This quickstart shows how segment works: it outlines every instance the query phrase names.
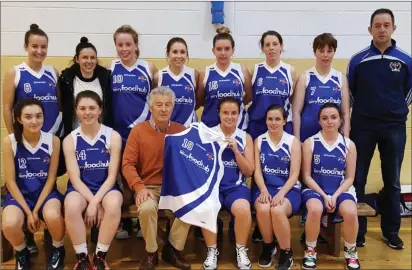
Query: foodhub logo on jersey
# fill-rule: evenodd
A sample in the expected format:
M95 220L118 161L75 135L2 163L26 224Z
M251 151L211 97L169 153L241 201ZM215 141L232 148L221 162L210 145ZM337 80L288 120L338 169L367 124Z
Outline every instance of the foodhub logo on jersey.
M53 101L57 101L57 96L52 95L49 93L46 95L40 95L34 94L34 98L40 101L48 102Z
M183 96L175 99L175 103L180 104L191 104L193 103L193 99L190 97L185 97Z
M217 91L217 97L220 98L233 97L235 98L240 97L240 93L237 93L232 90L229 91L231 92L226 93L219 91Z
M186 154L183 150L180 150L180 154L187 158L188 160L192 162L207 173L211 172L210 171L209 166L204 164L202 160L199 160L192 156L192 153L188 154L190 155Z
M26 170L25 173L19 173L19 178L25 179L30 178L47 178L48 174L48 173L42 170L41 171L37 173L33 173Z
M235 160L233 159L229 161L223 161L223 165L229 167L238 167L238 166Z
M145 87L142 88L137 85L128 87L122 84L120 87L113 87L113 91L116 92L136 92L140 93L145 94L148 92L147 88Z
M309 100L309 104L317 104L322 105L328 103L334 103L339 105L341 104L341 100L333 98L334 97L327 98L323 98L317 97L317 99L311 100Z
M89 169L98 169L107 168L109 165L109 161L103 162L100 160L96 163L89 163L86 161L84 165L85 166L80 166L80 168Z
M260 90L256 91L256 94L274 95L281 96L288 96L288 92L285 90L280 90L276 88L277 89L268 89L264 87Z
M275 169L268 168L266 164L263 170L265 173L274 174L289 175L289 170L287 169L283 170L280 168L279 167Z
M322 167L320 169L314 168L314 172L320 174L334 176L343 176L344 174L344 170L338 170L337 168L331 169L333 170L328 170Z

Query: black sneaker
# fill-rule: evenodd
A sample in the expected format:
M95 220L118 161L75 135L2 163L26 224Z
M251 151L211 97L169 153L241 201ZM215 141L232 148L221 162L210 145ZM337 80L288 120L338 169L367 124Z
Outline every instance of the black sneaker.
M281 248L280 252L279 259L275 269L282 270L290 270L293 264L293 253L291 249L283 250Z
M252 235L252 241L255 242L263 242L263 238L259 229L258 225L256 224L255 228Z
M364 247L366 244L365 236L357 236L356 241L356 246L359 247Z
M351 270L360 270L361 268L358 258L358 254L356 246L349 249L346 247L344 247L344 257L346 264L346 269Z
M64 246L57 248L53 246L52 253L47 265L47 270L50 270L63 269L64 265L65 254L65 250Z
M16 251L15 258L16 256L16 262L15 269L22 270L31 270L30 253L27 247L20 251Z
M88 255L85 253L79 253L81 254L76 254L77 260L77 261L74 267L74 270L92 270L92 268L89 259Z
M383 239L386 243L387 245L393 249L398 250L404 249L404 244L403 242L398 235L386 235L388 236L383 235Z
M272 263L272 258L276 253L276 247L274 243L269 243L271 244L265 243L263 243L261 253L259 257L258 264L260 267L265 268L271 267Z
M34 239L34 234L29 231L25 231L25 239L27 247L31 255L38 252L38 248Z
M96 270L102 270L109 269L106 259L107 252L100 252L100 251L96 253L98 254L94 254L93 259L93 269Z

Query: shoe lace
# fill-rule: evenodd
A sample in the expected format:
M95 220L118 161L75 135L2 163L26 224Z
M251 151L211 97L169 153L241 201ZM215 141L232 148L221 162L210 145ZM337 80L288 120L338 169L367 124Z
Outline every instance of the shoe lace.
M304 258L309 261L314 261L316 258L316 253L314 249L306 249L304 252Z
M26 261L26 256L23 254L18 254L17 259L18 260L20 264L24 265Z
M241 265L250 265L250 261L247 254L248 249L244 247L239 247L241 248L237 248L237 258Z
M218 254L219 256L219 251L216 249L218 248L208 247L207 256L205 262L206 265L210 265L217 264Z
M57 261L60 255L60 251L59 253L58 249L55 249L52 254L52 256L51 260L53 264Z
M349 264L353 264L357 265L359 264L358 261L358 256L356 247L352 247L352 248L346 250L346 252L348 256L348 260Z

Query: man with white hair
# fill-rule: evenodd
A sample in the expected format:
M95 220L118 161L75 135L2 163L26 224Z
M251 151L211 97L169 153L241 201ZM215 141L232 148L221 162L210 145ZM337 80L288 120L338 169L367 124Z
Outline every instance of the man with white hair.
M147 256L142 262L139 269L144 270L153 270L158 263L157 227L158 215L158 204L161 192L163 161L163 155L166 135L179 133L185 129L183 125L170 121L171 115L173 111L175 100L175 95L173 91L167 87L159 87L152 90L148 98L148 102L151 114L151 119L137 125L132 129L128 138L123 156L122 168L122 172L130 187L135 193L135 201L138 211L138 216L141 228L146 244ZM165 245L162 251L162 259L168 262L178 269L190 269L190 265L180 254L184 247L190 226L179 219L175 218L169 236L169 240Z

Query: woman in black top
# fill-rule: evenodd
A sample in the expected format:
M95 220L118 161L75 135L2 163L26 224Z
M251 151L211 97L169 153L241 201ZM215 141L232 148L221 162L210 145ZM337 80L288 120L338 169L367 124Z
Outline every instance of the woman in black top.
M110 82L110 71L98 64L97 55L97 51L94 45L88 41L87 37L82 37L79 44L76 47L76 53L73 59L73 65L72 65L61 72L59 79L63 111L64 137L67 135L78 126L78 118L75 116L74 103L77 94L85 90L90 90L95 92L103 99L103 113L101 121L104 125L111 127L112 125L112 108Z

